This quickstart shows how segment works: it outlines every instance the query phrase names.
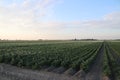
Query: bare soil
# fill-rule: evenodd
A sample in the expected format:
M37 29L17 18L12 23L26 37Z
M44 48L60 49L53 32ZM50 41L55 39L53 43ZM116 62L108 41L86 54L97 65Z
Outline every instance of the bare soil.
M76 73L78 72L74 69L70 68L64 72L65 75L72 76Z
M102 80L102 70L103 56L104 50L103 46L102 46L99 51L97 56L96 59L91 67L90 71L87 73L85 80Z
M62 74L57 74L50 72L42 71L38 71L26 69L22 69L17 67L5 64L0 64L0 80L77 80L71 76L71 77L66 76Z

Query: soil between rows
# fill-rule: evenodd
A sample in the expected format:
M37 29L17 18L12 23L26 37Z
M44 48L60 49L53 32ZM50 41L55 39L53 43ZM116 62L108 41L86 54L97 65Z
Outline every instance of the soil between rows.
M74 79L71 77L66 76L62 74L57 74L52 72L40 71L27 69L23 69L13 66L6 64L0 64L0 80L77 80L75 79Z
M102 46L98 52L98 54L96 58L96 59L91 67L91 68L87 74L85 80L102 80L102 67L103 61L104 49L103 44Z

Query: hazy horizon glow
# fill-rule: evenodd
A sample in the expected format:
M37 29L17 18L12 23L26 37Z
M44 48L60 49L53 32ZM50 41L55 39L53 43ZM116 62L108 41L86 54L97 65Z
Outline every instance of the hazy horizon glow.
M0 0L0 39L7 39L14 40L18 39L23 40L28 40L47 39L72 39L76 38L81 39L87 38L104 39L120 39L120 1L118 0L102 0L98 1L94 0Z

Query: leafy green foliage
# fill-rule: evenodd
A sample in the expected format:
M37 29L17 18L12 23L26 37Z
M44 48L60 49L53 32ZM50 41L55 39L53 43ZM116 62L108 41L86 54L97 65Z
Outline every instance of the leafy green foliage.
M27 44L13 43L7 43L6 45L2 43L0 43L0 62L8 63L14 65L21 67L23 67L35 69L41 69L41 67L45 66L49 66L62 67L60 66L67 68L71 68L71 67L77 70L83 69L83 70L87 71L95 58L99 49L101 45L101 42L81 42L77 41L79 42L67 42L57 43L39 44Z

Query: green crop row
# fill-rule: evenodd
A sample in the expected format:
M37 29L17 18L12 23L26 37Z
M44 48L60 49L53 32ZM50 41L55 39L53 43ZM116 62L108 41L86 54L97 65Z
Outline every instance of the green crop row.
M120 80L120 65L117 61L115 57L112 55L115 53L111 52L110 48L111 49L108 45L106 49L107 51L108 57L110 66L111 68L112 74L112 78L115 80Z
M49 44L45 44L35 45L37 44L31 45L15 45L17 44L11 46L7 44L7 46L4 45L3 48L1 45L0 48L0 62L3 63L11 64L16 66L35 69L40 69L45 66L50 66L61 67L61 66L67 68L71 68L71 67L76 69L77 70L82 69L86 71L88 70L90 65L91 65L95 58L99 49L100 49L101 43L101 42L88 43L76 42L77 43L73 42L75 43L63 43Z
M103 76L106 76L111 77L112 73L110 67L108 58L108 54L106 46L106 44L104 44L104 53L103 66Z

